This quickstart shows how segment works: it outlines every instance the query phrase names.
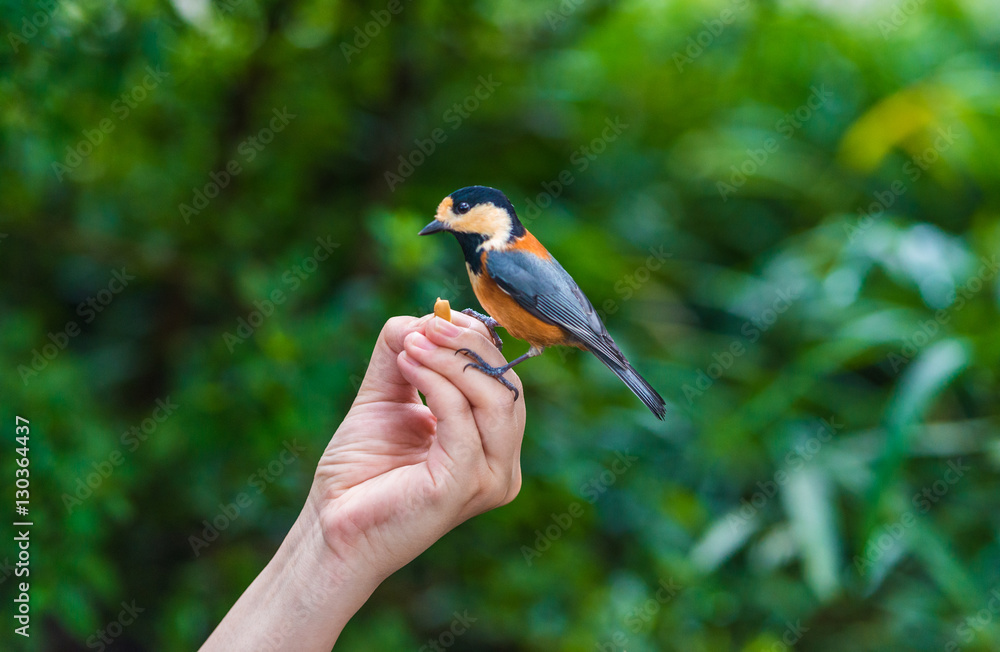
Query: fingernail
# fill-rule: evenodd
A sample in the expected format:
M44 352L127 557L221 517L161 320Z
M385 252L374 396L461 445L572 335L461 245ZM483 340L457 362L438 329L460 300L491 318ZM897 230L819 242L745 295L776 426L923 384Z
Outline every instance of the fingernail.
M422 349L431 351L437 349L437 345L432 342L421 333L417 333L413 339L413 344L417 347Z
M472 318L458 311L454 310L453 309L451 317L451 322L455 325L462 327L468 327L472 325Z
M439 333L447 337L456 337L462 332L459 327L437 316L434 320Z

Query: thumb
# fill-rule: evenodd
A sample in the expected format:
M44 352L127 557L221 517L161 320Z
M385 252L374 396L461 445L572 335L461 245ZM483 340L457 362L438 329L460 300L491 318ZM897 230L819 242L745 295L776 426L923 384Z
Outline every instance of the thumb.
M358 406L375 402L410 402L419 401L417 390L401 374L397 365L397 357L403 350L403 339L410 333L420 329L430 315L420 318L409 316L399 316L389 319L383 327L374 347L369 365L353 406Z

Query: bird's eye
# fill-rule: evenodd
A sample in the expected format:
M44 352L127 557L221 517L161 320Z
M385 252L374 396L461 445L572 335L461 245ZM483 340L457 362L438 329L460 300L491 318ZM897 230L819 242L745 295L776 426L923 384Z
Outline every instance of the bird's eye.
M466 202L459 202L454 209L455 213L460 215L468 212L471 208L470 204Z

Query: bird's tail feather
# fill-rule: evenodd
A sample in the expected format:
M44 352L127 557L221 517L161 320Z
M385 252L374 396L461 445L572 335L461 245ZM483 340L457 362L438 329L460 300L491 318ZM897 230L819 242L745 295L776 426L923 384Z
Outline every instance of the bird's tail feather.
M660 420L664 419L666 412L664 399L658 393L622 356L620 360L599 350L591 349L592 353L624 382L636 395Z

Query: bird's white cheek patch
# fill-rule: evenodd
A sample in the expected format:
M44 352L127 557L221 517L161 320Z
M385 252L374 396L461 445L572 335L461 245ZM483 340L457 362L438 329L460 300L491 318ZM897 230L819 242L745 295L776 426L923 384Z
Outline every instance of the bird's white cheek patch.
M512 222L506 211L492 204L484 204L477 207L461 219L459 226L460 230L466 232L480 234L487 238L479 248L483 251L489 251L500 248L504 245L509 238L512 227Z

